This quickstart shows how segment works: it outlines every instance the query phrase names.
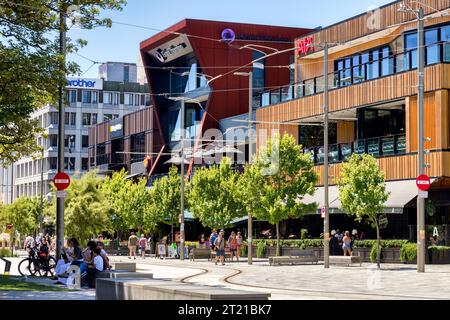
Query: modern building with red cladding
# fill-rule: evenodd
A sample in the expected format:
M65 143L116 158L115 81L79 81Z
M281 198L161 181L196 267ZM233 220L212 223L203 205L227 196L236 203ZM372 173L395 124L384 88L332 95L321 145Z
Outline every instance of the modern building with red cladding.
M312 31L308 29L186 19L142 42L140 48L153 101L151 126L145 136L145 150L134 150L125 143L125 152L147 152L152 158L153 173L164 173L168 169L164 164L168 156L157 157L161 149L166 154L174 149L180 141L181 116L180 111L181 103L179 99L186 99L186 127L189 139L196 141L206 129L219 128L219 120L247 113L249 109L249 77L235 76L233 71L248 72L253 71L253 92L255 97L254 106L258 107L260 94L269 88L288 84L294 81L294 73L291 67L294 61L294 49L294 39ZM283 49L287 52L266 58L254 66L251 62L256 59ZM125 130L134 124L125 119Z

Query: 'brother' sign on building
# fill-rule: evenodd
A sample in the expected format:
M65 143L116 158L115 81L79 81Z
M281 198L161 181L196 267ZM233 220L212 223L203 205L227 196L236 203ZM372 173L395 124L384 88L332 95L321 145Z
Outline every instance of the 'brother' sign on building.
M76 89L85 89L102 90L103 88L103 79L97 79L77 78L67 78L67 87L65 88Z

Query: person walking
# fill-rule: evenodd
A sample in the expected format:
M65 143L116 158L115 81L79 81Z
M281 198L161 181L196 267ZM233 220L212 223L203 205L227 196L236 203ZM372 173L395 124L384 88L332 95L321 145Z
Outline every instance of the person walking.
M352 240L351 240L349 231L345 231L345 233L343 239L343 243L342 247L344 252L344 256L352 256L352 250L351 246Z
M217 262L220 261L222 265L225 265L224 258L225 260L225 245L226 245L224 237L224 230L221 230L218 236L215 240L214 242L214 246L216 251L216 256L215 263L217 266Z
M235 260L234 259L234 256L236 256L237 246L236 235L234 231L233 230L228 240L228 244L231 254L231 261Z
M145 254L148 242L147 237L146 239L145 234L142 234L139 240L139 247L141 255L142 258L145 259Z
M241 248L243 243L243 239L240 231L238 231L236 237L236 247L237 249L236 254L237 260L238 262L240 258Z
M131 235L128 240L129 256L129 260L133 256L135 260L136 258L136 252L138 240L138 238L133 231L132 233L131 231Z

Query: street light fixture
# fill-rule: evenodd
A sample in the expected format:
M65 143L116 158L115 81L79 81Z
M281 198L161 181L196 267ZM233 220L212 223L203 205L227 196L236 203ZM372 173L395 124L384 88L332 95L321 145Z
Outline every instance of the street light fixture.
M417 70L418 76L418 153L418 176L424 174L425 165L424 160L424 78L424 19L424 11L422 7L415 9L408 6L404 3L400 3L400 6L397 12L412 13L416 16L418 25L418 49L417 47L418 55L418 66ZM417 272L425 272L425 254L426 248L425 225L425 199L419 196L417 198Z
M324 50L324 63L323 67L324 77L324 124L323 123L324 131L324 170L323 174L324 184L324 209L325 213L324 222L324 268L329 269L329 263L330 250L329 246L330 230L329 205L329 137L328 133L329 121L329 95L328 66L328 50L331 45L337 45L341 43L334 43L324 42L326 43L312 44L308 44L307 47L311 48L316 47Z

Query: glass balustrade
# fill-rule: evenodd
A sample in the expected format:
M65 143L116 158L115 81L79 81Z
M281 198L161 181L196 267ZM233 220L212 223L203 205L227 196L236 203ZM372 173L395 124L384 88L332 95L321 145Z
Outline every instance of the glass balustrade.
M372 61L349 67L329 74L329 81L328 85L330 90L361 83L366 81L378 79L387 76L417 68L417 49L413 49L402 53L385 57L381 57L376 61ZM320 76L312 79L308 79L298 83L272 90L256 95L254 99L254 107L263 107L304 97L324 92L324 77ZM443 62L450 62L450 44L447 42L434 43L426 47L427 53L436 52L432 58L427 58L426 65ZM375 146L373 146L373 152L377 152ZM441 54L437 53L444 52Z
M353 154L363 154L365 153L370 154L376 157L397 155L406 153L406 138L404 134L399 135L394 135L355 141L351 143L346 143L334 144L329 146L329 163L336 163L345 161ZM304 153L310 154L310 158L316 164L324 164L324 146L319 147L305 148Z

